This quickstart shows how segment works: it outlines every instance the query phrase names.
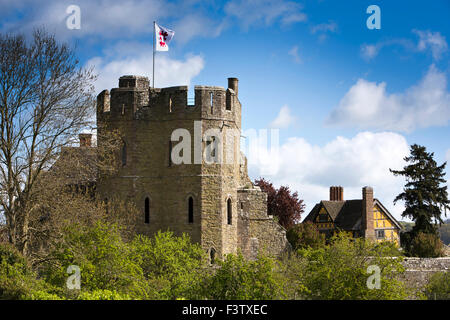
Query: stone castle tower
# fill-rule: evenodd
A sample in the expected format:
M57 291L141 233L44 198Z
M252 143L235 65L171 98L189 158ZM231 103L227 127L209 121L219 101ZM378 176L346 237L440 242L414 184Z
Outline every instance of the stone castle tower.
M212 259L228 253L236 253L239 247L247 258L253 258L261 250L276 255L288 248L285 231L267 212L267 195L252 184L247 174L246 159L240 151L240 136L229 132L241 132L241 104L238 98L238 78L228 78L228 88L212 86L195 86L195 103L189 103L187 86L160 88L150 88L148 78L139 76L122 76L119 80L119 88L102 91L97 98L97 120L99 131L118 129L122 135L123 145L120 157L121 165L117 174L111 177L99 177L97 183L99 197L106 200L116 198L134 202L143 213L139 230L150 236L159 230L172 230L177 236L187 232L194 242L200 243ZM172 135L177 128L189 135L190 147L182 151L182 155L192 159L189 163L175 164L171 156L179 141L173 141ZM208 130L221 134L223 147L213 151L221 153L222 159L232 159L232 161L205 161L202 150L216 144L216 136L206 136ZM202 154L197 153L196 145L201 146Z

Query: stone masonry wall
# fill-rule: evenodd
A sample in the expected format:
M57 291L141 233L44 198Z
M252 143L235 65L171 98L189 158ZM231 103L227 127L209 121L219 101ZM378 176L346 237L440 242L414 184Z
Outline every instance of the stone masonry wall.
M402 264L406 268L405 273L401 276L401 280L405 281L408 286L412 288L421 289L426 286L431 275L437 272L448 272L450 269L450 257L444 257L442 258L405 258Z

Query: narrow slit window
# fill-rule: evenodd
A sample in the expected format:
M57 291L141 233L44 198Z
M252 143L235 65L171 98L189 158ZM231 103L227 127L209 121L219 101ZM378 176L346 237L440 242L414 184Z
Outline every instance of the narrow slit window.
M189 223L193 223L194 221L194 202L192 197L189 197L188 202L188 221Z
M125 141L123 141L122 152L122 166L125 166L127 162L127 146Z
M213 264L215 263L215 258L216 250L213 248L211 248L210 251L210 263Z
M172 165L172 142L173 141L169 140L169 159L168 166L171 167Z
M227 201L227 222L230 226L232 223L232 205L230 197Z
M213 113L213 92L210 92L210 103L211 113Z
M173 98L169 97L169 112L172 113L172 99Z
M105 210L106 214L110 214L109 213L108 198L105 198L104 201Z
M151 223L150 222L150 199L147 197L145 200L144 217L144 222L147 224Z
M228 92L226 96L226 110L231 110L231 106L232 98L231 93Z

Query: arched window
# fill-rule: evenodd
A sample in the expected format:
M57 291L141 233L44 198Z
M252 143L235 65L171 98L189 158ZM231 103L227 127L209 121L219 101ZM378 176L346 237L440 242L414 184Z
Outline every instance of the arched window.
M215 260L215 258L216 250L213 248L211 248L210 251L210 263L213 264L214 264Z
M189 223L193 223L194 221L194 202L192 197L189 197L188 202L188 221Z
M147 196L147 198L145 198L145 207L144 211L145 215L145 223L148 224L150 223L150 200Z
M231 199L230 197L227 201L227 222L230 226L232 223L232 204Z
M123 141L122 152L122 166L125 166L127 162L127 146L125 141Z

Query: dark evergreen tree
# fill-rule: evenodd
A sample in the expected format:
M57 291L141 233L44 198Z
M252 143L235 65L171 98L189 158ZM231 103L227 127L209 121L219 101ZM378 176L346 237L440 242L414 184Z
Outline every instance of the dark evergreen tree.
M400 200L405 202L405 209L401 216L412 219L415 224L409 236L413 239L419 232L437 234L437 226L443 224L442 213L446 214L447 209L450 209L450 203L448 196L444 170L446 165L446 162L438 166L434 159L434 153L427 152L425 147L415 144L410 147L410 156L403 158L409 164L399 171L390 169L391 172L396 176L400 175L406 177L406 183L402 193L395 198L394 203Z

